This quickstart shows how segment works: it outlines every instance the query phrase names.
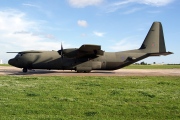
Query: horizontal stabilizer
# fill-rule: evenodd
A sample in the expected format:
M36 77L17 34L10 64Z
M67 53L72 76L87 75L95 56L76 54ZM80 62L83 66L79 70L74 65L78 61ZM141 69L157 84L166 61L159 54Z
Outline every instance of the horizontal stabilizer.
M174 53L170 52L164 52L162 53L149 53L150 56L156 56L165 55L163 56L169 55Z

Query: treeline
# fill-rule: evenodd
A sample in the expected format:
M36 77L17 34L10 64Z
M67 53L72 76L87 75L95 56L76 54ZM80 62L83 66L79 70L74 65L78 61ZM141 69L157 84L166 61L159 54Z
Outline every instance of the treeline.
M151 64L147 63L143 61L139 63L134 63L134 65L158 65L160 64L156 64L154 61L153 64ZM180 64L164 64L165 65L180 65ZM163 64L162 64L162 65L163 65Z
M180 64L166 64L169 65L180 65Z
M139 63L134 63L134 65L152 65L144 62L141 62Z

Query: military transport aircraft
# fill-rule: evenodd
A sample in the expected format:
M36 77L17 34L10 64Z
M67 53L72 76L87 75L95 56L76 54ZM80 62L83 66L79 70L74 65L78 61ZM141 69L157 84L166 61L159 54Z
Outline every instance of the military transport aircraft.
M106 52L102 50L100 45L96 45L86 44L83 45L79 48L63 49L62 44L61 45L61 50L55 51L40 51L34 50L30 51L14 52L6 52L9 53L18 53L15 57L15 58L9 60L8 63L13 66L20 68L24 68L22 70L23 72L27 72L27 70L36 69L46 69L50 70L54 69L59 70L74 70L78 72L78 73L83 72L91 72L91 70L113 70L122 68L145 58L152 56L156 56L174 54L171 52L166 52L166 49L164 39L163 30L162 26L160 22L154 22L151 27L144 41L140 47L139 49L125 51L117 52Z

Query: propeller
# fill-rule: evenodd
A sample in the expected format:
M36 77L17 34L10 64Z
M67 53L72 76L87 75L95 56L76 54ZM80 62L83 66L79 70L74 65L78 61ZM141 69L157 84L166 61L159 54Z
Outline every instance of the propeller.
M63 60L63 55L64 57L63 52L63 46L61 42L61 50L60 54L61 54Z
M62 42L61 45L61 49L57 51L61 56L63 60L64 57L64 52Z

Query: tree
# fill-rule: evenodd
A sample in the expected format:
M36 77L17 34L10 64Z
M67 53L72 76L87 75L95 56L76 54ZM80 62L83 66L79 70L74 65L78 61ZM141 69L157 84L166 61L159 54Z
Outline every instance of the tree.
M147 65L148 64L143 61L139 64L143 65Z

